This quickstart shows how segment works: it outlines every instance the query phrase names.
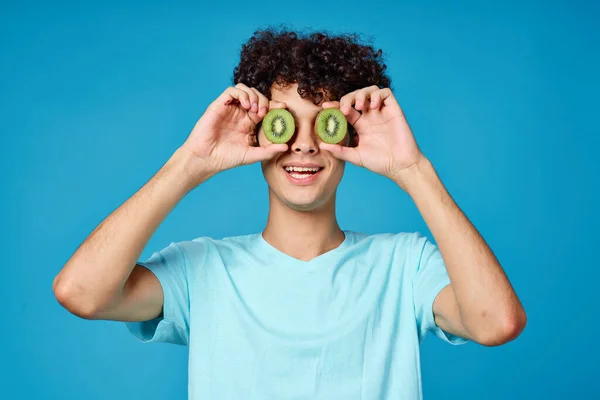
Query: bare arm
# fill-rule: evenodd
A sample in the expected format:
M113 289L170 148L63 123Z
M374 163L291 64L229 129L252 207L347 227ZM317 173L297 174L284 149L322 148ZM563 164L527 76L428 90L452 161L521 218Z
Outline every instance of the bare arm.
M436 322L444 331L490 346L503 344L519 335L526 323L526 314L504 271L495 256L482 237L449 195L429 161L425 158L414 167L404 172L402 183L412 198L436 240L444 261L451 283L441 291L434 302L433 309Z
M209 177L196 172L193 155L184 148L179 148L154 176L137 192L107 217L89 236L75 252L56 277L53 283L53 290L58 301L71 312L85 319L133 320L147 320L158 316L162 312L163 296L161 287L156 277L148 270L136 264L143 250L158 227L181 199L201 181Z
M188 192L212 176L224 170L269 159L289 148L284 144L272 144L262 147L250 146L256 125L264 116L270 107L285 107L284 103L271 102L263 95L239 83L235 88L229 87L211 104L197 123L186 141L150 180L136 193L106 218L89 236L66 263L53 282L53 290L58 301L71 312L83 318L128 321L142 321L155 318L161 314L164 300L162 288L154 273L136 264L143 250L158 227L177 204ZM260 112L251 111L252 103L258 104Z
M447 192L431 164L421 152L403 112L391 90L373 85L344 95L339 102L339 107L358 134L359 139L356 148L324 143L320 143L320 149L329 151L336 157L390 178L411 196L437 242L451 282L436 297L433 308L436 323L447 332L470 339L485 345L498 345L515 338L524 328L526 321L525 312L502 268L484 240ZM335 107L337 102L328 102L324 106Z

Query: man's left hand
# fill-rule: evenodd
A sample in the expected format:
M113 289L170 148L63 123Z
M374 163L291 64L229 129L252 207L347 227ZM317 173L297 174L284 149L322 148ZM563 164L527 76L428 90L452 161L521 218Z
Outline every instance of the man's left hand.
M338 144L319 143L320 148L329 152L335 157L365 168L396 181L402 180L402 175L416 166L424 158L416 142L410 127L401 108L390 89L371 86L344 95L339 102L323 102L323 108L339 107L358 134L358 144L354 147L349 147Z

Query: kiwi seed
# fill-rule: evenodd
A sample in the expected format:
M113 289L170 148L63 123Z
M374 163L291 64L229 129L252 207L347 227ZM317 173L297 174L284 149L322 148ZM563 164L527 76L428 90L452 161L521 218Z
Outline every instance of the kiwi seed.
M317 133L323 142L331 144L336 144L342 141L346 135L347 131L347 121L345 116L339 109L333 108L328 108L321 111L317 116L315 126Z
M291 113L284 109L271 109L263 119L263 127L265 136L270 142L278 144L287 143L293 135L295 131L295 124L294 119Z

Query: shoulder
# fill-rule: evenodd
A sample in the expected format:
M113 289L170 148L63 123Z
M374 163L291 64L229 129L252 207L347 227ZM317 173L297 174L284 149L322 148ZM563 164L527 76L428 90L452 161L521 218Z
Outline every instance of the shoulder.
M233 236L229 236L221 238L216 238L208 236L200 236L185 240L174 242L170 246L176 246L182 254L182 256L193 263L204 260L213 256L226 253L246 252L251 246L255 244L258 239L258 233L243 235Z
M391 248L403 250L416 249L422 247L426 238L419 232L401 232L393 233L389 232L370 234L370 233L351 231L344 231L348 234L352 235L352 239L353 245L360 246L370 246Z
M396 265L403 265L418 266L420 260L428 249L434 247L426 236L417 231L413 232L381 233L372 234L360 232L356 232L348 231L352 237L352 243L348 249L351 252L374 261L383 262L389 262Z

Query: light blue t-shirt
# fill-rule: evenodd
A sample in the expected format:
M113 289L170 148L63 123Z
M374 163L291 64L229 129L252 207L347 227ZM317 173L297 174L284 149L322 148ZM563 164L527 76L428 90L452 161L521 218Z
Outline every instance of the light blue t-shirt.
M347 400L422 399L419 345L428 331L451 344L466 343L464 339L445 333L435 324L432 309L434 298L450 281L438 248L420 233L367 234L344 230L345 239L339 247L307 262L286 255L266 242L261 233L216 240L206 237L171 244L140 264L154 272L164 289L164 315L151 321L127 323L129 330L140 340L150 342L167 342L189 346L189 399L224 399L262 400L305 399Z

